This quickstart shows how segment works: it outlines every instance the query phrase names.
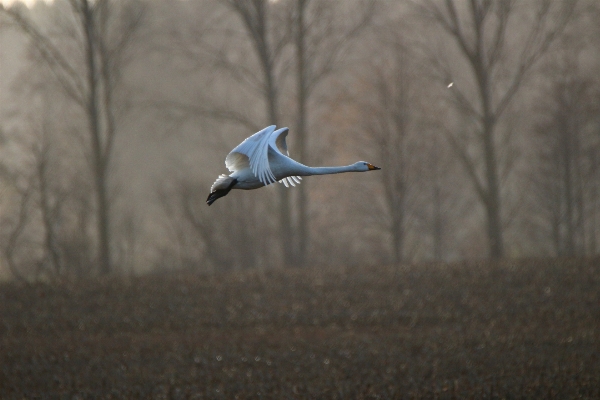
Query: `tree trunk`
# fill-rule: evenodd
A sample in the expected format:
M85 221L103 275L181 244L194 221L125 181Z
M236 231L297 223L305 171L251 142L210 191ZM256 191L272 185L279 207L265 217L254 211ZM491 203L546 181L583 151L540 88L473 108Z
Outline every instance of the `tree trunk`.
M279 211L280 233L280 243L285 265L292 265L294 258L294 244L290 205L290 197L288 188L284 187L283 185L279 185ZM267 89L267 100L268 106L269 124L278 125L277 92L273 75L273 67L267 54L265 53L263 61L263 65Z
M433 208L434 206L433 215L433 256L435 261L441 261L443 258L443 217L442 210L441 191L439 182L436 183L433 189Z
M267 109L268 125L277 125L278 121L278 90L275 80L274 61L275 53L269 43L268 36L268 20L267 11L268 5L266 0L255 0L251 2L243 0L228 0L227 2L240 16L245 26L253 44L261 67L264 79L264 92ZM291 223L289 191L282 187L279 191L279 230L280 242L283 260L286 265L291 265L293 261L293 232Z
M99 271L101 275L108 275L111 271L111 259L109 237L109 210L107 198L106 161L102 142L100 120L100 113L98 97L98 87L99 75L95 44L96 36L93 11L90 7L88 0L82 0L82 15L85 31L86 49L87 76L88 84L87 113L91 138L94 181L97 206L96 213L96 218L98 241L98 255Z
M293 264L294 256L294 247L293 232L291 220L290 200L289 189L279 184L279 213L280 243L284 260L284 264L289 266ZM278 121L277 98L277 94L274 82L272 66L268 63L269 67L265 65L265 77L267 84L267 100L268 106L269 124L277 125Z
M47 156L48 149L45 143L45 137L40 154L37 167L39 171L37 171L39 182L40 204L40 209L42 216L42 220L44 228L44 245L54 272L58 275L61 273L61 265L58 248L57 249L54 227L54 221L53 210L49 203L47 181Z
M305 65L305 35L304 16L306 0L297 0L297 7L296 47L297 75L297 103L298 109L296 135L296 147L298 151L298 161L305 164L307 163L306 156L306 131L307 111L306 107L307 99L307 91ZM298 213L296 259L296 265L303 266L306 262L306 255L309 238L307 204L308 200L307 198L306 183L298 186Z
M487 120L484 124L484 131L483 136L486 172L487 194L487 198L484 203L486 210L490 258L494 259L501 259L504 255L503 236L500 213L500 192L499 187L496 154L493 132L493 123Z
M398 267L402 262L404 258L404 221L405 207L404 203L405 199L405 194L404 185L402 182L398 182L397 186L394 192L392 200L392 208L391 212L392 218L391 224L392 242L392 248L393 264Z

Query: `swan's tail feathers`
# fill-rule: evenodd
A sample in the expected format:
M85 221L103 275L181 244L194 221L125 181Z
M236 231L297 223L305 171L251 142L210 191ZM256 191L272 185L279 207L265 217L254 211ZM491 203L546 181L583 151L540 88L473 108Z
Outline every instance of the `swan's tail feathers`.
M303 179L299 176L291 176L289 177L283 178L283 179L279 181L279 182L283 184L287 187L292 186L296 186L296 184L300 184L301 183L300 180Z
M220 175L212 186L211 191L206 201L209 206L217 200L218 198L226 196L237 182L237 179L231 177L226 175Z

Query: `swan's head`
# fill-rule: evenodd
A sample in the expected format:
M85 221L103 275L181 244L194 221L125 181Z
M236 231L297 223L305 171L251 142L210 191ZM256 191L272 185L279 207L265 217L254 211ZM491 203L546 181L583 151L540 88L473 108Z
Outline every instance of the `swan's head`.
M356 171L361 172L363 172L375 170L380 170L381 168L375 166L367 162L362 161L358 161L360 162L357 162L353 165L356 169Z

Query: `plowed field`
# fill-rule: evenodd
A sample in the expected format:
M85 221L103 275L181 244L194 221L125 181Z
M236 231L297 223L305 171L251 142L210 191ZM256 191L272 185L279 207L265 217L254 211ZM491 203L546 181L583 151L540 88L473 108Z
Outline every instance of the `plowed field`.
M343 269L323 269L248 271L213 274L176 273L74 283L25 285L8 282L0 286L0 398L138 398L275 399L510 398L600 398L600 260L535 260L518 262L414 265L399 267L355 267Z

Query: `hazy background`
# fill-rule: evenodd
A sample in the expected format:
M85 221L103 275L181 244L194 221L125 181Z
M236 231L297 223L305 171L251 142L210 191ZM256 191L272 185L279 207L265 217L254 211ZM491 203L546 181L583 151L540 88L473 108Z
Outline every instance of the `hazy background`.
M177 1L142 0L58 0L51 3L15 4L0 11L0 272L3 277L28 280L179 269L207 271L243 268L283 268L309 265L392 264L438 260L597 255L599 249L600 163L600 7L596 1L537 1L231 0ZM210 207L204 203L212 183L225 170L224 156L245 137L270 124L289 127L290 156L308 165L345 165L363 159L383 168L378 172L303 179L300 187L234 191Z

